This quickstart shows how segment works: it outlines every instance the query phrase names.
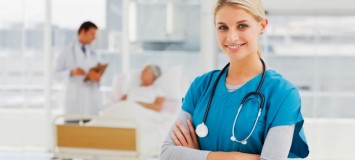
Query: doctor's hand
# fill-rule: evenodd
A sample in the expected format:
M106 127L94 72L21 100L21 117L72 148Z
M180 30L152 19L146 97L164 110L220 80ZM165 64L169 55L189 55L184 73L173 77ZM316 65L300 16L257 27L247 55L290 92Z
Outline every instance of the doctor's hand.
M199 145L195 131L195 130L190 119L187 119L187 120L188 129L187 130L181 122L177 122L176 124L173 128L174 134L171 135L171 138L175 144L175 145L179 146L183 146L195 149L199 149Z
M101 77L101 74L100 73L96 71L90 70L87 76L88 76L89 80L96 82L99 82Z
M76 76L85 75L85 71L84 70L80 68L77 68L70 71L70 76Z

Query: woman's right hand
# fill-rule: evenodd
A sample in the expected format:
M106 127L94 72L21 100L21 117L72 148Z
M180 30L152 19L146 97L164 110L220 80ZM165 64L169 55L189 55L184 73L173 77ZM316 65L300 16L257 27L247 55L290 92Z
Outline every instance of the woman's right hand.
M179 146L183 146L195 149L199 149L199 144L197 138L197 134L196 136L195 130L190 119L187 119L187 123L188 129L186 129L182 123L178 122L176 124L173 128L174 134L171 135L171 138L175 144L175 145Z

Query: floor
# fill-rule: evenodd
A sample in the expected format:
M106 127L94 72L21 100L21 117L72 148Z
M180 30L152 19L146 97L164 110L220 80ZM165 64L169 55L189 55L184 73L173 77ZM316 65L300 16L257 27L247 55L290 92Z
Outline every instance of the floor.
M0 160L59 160L57 159L53 159L51 153L37 152L28 152L10 151L11 152L0 151ZM159 160L159 158L157 157L152 157L147 160ZM72 159L75 160L84 160L82 159Z
M51 160L52 156L53 155L49 153L37 152L20 152L16 151L8 152L0 151L0 160Z

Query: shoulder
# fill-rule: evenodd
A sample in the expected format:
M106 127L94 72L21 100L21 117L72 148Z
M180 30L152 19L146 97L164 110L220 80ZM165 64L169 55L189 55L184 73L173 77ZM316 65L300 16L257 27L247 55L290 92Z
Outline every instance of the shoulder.
M269 70L267 76L266 74L265 82L267 83L264 83L266 88L266 96L268 97L270 109L274 110L275 111L283 112L284 111L283 115L285 115L292 114L297 115L300 110L301 104L301 97L298 88L280 74L273 70Z
M220 70L214 70L209 72L208 72L197 77L195 79L192 84L193 87L202 87L208 85L213 79L217 78L218 74L222 71Z
M182 109L192 115L194 113L195 107L198 103L200 98L204 96L203 95L207 93L208 92L206 92L213 80L217 77L218 73L220 73L220 70L215 70L208 72L195 78L188 90L184 98L183 99Z
M297 87L288 80L281 75L281 74L274 70L267 70L266 74L265 83L269 92L275 93L279 93L286 94L293 91L298 91Z

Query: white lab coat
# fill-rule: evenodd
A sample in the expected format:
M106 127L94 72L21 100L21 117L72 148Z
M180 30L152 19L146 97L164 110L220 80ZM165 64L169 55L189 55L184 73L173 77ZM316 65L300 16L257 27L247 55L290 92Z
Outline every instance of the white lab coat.
M85 76L80 76L70 77L70 71L78 67L82 68L88 74L89 69L94 66L98 64L98 57L96 53L92 50L90 46L86 45L86 54L81 49L81 45L78 41L62 50L57 56L54 69L56 78L65 82L66 84L65 102L64 103L65 110L65 114L98 115L100 104L101 106L99 91L99 84L95 82L84 82L83 80Z

